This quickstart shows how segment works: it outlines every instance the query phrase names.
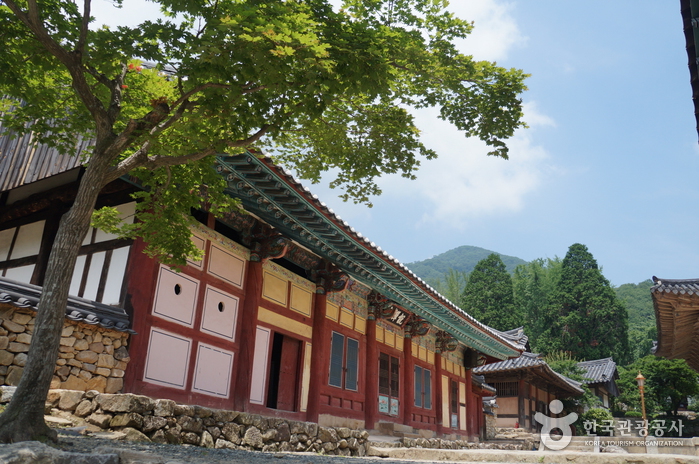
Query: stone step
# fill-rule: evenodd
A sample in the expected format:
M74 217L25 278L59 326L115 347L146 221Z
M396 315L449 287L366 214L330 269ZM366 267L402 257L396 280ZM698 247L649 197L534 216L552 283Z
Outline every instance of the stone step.
M420 434L412 432L394 432L393 436L400 438L409 438L414 439L423 438Z

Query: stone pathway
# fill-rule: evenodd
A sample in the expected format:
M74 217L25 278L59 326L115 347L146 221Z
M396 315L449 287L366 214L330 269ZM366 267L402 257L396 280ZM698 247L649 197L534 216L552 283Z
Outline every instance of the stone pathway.
M143 443L81 435L77 430L63 429L59 433L59 444L50 446L36 442L0 445L0 464L213 464L345 464L355 462L363 464L431 462L486 463L602 464L699 464L699 457L692 456L639 454L622 454L563 452L513 451L505 450L449 450L410 448L370 448L368 457L356 457L326 456L309 453L270 453L266 452L223 449L207 449L196 446Z

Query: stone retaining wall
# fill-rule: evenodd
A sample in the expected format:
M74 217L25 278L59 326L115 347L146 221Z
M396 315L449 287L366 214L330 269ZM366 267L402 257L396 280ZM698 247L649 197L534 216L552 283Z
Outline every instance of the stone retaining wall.
M333 455L366 456L366 445L369 434L364 430L353 430L342 427L323 427L312 423L265 417L252 414L187 405L178 404L172 400L156 399L134 394L107 394L94 391L50 390L46 405L47 414L51 414L58 421L64 421L65 425L84 426L91 432L114 431L123 433L125 439L163 443L196 445L204 447L270 451L306 451ZM9 402L15 387L0 387L0 402Z
M99 392L114 393L121 391L123 387L123 376L130 358L127 350L128 334L91 325L65 320L61 338L59 352L51 387L72 390L95 390ZM35 313L29 310L6 307L0 309L0 385L16 386L21 378L27 357L35 322Z
M528 444L496 443L475 443L464 440L405 438L389 443L369 442L369 431L352 429L345 427L324 427L313 423L266 417L253 414L181 404L165 399L156 399L136 394L108 394L91 390L86 392L71 390L56 389L49 391L46 404L47 421L59 426L84 427L89 433L111 432L112 438L161 443L196 445L204 447L267 451L272 452L313 452L332 455L355 456L366 456L370 446L443 449L489 449L522 450L532 449ZM0 403L9 403L16 388L11 386L0 386Z

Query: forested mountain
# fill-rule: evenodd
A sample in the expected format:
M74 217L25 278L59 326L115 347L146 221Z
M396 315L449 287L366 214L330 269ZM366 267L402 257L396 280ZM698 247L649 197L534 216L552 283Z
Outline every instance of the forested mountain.
M621 285L615 289L618 297L626 302L629 318L629 327L635 327L651 325L655 326L655 318L650 289L653 284L649 278L648 280L635 284L630 283Z
M589 296L562 286L563 259L537 259L528 263L516 257L499 255L512 279L511 286L514 299L512 313L518 313L524 322L509 321L505 326L523 324L529 336L532 347L543 353L562 349L575 350L557 345L558 337L553 337L549 334L566 315L576 316L577 311L569 312L577 304L583 304L587 307L600 306L596 325L620 324L624 327L607 327L579 346L588 346L590 352L575 353L577 357L612 356L622 365L650 354L653 340L657 339L655 320L650 292L652 282L648 280L637 284L625 284L612 289L584 245L576 244L587 257L590 264L589 269L581 271L594 273L590 278L598 287ZM408 264L409 268L450 300L483 319L489 319L482 311L488 310L489 306L475 303L467 288L471 273L478 264L485 265L493 252L479 247L461 246L426 260ZM622 340L624 346L615 347L608 353L596 352L615 344L614 340ZM570 294L577 294L573 302L562 301L562 296ZM494 286L493 277L486 273L486 286ZM584 323L578 335L589 338ZM582 280L582 275L570 279L572 285ZM599 301L602 294L606 295L606 304ZM628 326L625 312L623 306L628 310ZM483 297L483 290L474 293ZM612 339L606 340L605 335L611 335ZM485 292L492 298L491 292ZM497 325L494 319L491 324Z
M639 359L649 354L651 349L653 340L657 340L657 332L656 323L650 290L653 282L649 279L637 284L623 284L615 289L618 298L624 301L628 310L629 338L631 347L633 351L633 359Z
M478 262L486 258L492 253L498 253L478 247L465 245L448 251L428 259L407 264L407 267L424 280L434 286L439 281L451 270L463 273L470 273L474 268ZM517 265L527 263L520 258L499 254L506 267L511 274Z

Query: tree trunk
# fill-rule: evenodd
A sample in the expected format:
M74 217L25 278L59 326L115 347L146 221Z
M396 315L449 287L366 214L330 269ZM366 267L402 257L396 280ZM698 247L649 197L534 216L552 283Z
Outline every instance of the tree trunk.
M77 195L71 208L62 218L51 252L47 268L43 289L37 310L36 321L26 364L19 385L9 404L0 417L0 442L6 443L50 438L54 442L57 437L56 432L48 427L44 420L44 411L46 399L55 368L64 320L70 283L82 240L89 230L91 215L103 183L110 162L106 157L93 154L86 171L80 183Z

